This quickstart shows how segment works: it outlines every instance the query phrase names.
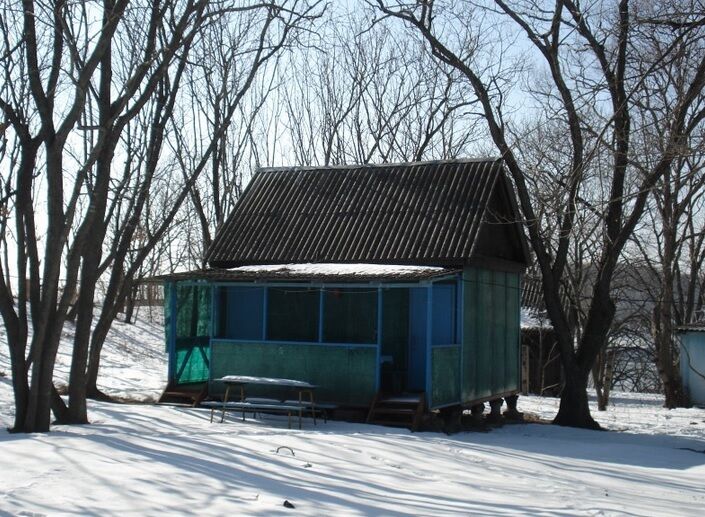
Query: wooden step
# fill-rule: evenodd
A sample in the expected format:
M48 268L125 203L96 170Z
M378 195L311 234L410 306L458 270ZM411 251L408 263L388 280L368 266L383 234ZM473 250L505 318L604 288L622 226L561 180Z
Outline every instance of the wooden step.
M385 415L414 415L417 409L413 408L406 408L384 407L377 407L375 410L375 414L378 415L382 414Z
M401 421L381 420L376 420L372 423L375 425L378 425L394 427L404 427L408 428L409 427L409 423L405 421Z
M170 404L196 406L208 395L208 383L203 383L184 385L175 385L170 383L165 389L158 400L158 404Z
M380 425L388 425L398 427L408 427L413 431L417 430L425 410L425 396L423 393L417 394L408 394L393 396L385 396L377 392L369 409L367 422Z

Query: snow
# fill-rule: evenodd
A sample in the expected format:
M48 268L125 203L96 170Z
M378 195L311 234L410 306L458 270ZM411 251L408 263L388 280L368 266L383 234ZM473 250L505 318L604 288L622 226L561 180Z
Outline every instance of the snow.
M305 388L313 388L314 386L307 382L299 380L275 378L250 376L234 375L228 375L216 380L226 383L237 384L253 384L264 385L283 386Z
M526 307L521 307L520 316L520 324L522 329L542 329L540 328L548 329L552 328L549 320L541 315L538 310Z
M90 403L90 426L55 426L50 434L10 435L3 429L12 422L12 398L5 344L1 344L0 362L0 420L0 515L57 515L74 514L113 515L256 515L510 515L701 515L705 502L705 409L664 410L656 395L613 393L609 411L592 413L604 426L617 432L600 432L565 428L537 423L508 425L485 432L466 432L448 435L341 422L314 425L306 418L303 430L288 430L285 416L265 416L243 422L233 414L223 423L209 423L210 410L151 405ZM163 384L165 368L161 327L141 322L134 326L119 323L109 337L100 385L108 392L142 400L151 399ZM558 400L538 397L520 397L519 409L549 420L555 415ZM62 349L60 378L65 374L67 350ZM286 499L297 508L289 509L282 505Z
M292 264L242 266L228 269L229 271L236 272L269 273L275 272L292 274L330 276L341 275L382 276L403 276L407 275L412 276L425 273L432 274L441 273L447 270L441 267L402 265L387 265L359 263L355 264L327 263L296 263Z

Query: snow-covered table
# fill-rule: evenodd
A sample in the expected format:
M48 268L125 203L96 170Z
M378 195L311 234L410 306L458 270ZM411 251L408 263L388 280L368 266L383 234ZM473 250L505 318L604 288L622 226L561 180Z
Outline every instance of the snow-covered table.
M291 412L298 413L300 430L302 426L303 412L310 412L313 418L314 425L316 425L316 406L313 393L317 386L305 381L290 379L235 375L229 375L215 380L224 383L226 388L222 403L205 404L211 406L211 423L213 418L213 413L220 404L221 414L221 423L224 422L226 410L241 410L244 421L246 411L259 412L267 412L276 411L288 413L290 429L291 425ZM296 400L254 399L248 399L245 392L248 385L255 385L279 388L287 388L298 395ZM230 391L233 387L240 389L240 400L236 402L230 402Z

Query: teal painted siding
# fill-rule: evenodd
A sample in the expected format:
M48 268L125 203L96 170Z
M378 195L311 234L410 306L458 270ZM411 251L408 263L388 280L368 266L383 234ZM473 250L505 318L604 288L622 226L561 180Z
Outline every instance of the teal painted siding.
M463 365L462 400L466 403L519 389L519 377L520 345L519 326L520 310L519 306L520 286L520 278L518 273L498 271L476 268L465 268L463 275L464 287L463 344L462 367Z
M361 346L277 343L235 342L213 339L211 343L211 379L216 379L226 375L238 375L261 376L304 380L317 385L316 397L317 401L357 406L368 406L376 392L376 370L377 346ZM253 387L247 394L254 395L272 395L264 392L264 388L258 390ZM222 386L215 382L212 387L214 393L222 392Z
M460 347L448 346L442 347L433 347L431 353L432 366L431 371L432 379L430 399L430 407L434 408L446 405L456 404L460 402L460 357L461 351Z
M212 286L204 284L175 283L170 285L165 291L165 309L167 346L170 342L173 348L170 352L169 379L177 384L186 384L206 381L209 377L208 344L211 334L212 306Z
M514 390L518 390L521 384L520 373L521 350L520 321L521 288L519 274L506 274L506 296L507 322L505 373L506 384L505 385L507 391Z

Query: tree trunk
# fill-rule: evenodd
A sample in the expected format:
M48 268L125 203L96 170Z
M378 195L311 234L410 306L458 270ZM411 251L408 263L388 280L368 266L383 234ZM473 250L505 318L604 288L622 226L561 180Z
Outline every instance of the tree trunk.
M575 367L574 371L566 373L565 383L561 397L559 411L552 423L563 426L579 427L598 430L602 428L599 425L591 416L588 402L587 389L589 371L581 371Z
M66 405L58 392L52 384L52 391L51 395L52 399L52 411L54 415L55 419L55 423L60 424L64 424L69 423L68 409Z
M137 294L138 288L139 287L135 286L130 289L130 295L126 299L125 304L125 308L124 323L131 324L133 318L135 305L135 301Z
M598 405L598 411L605 411L607 404L604 400L604 382L605 352L601 351L596 360L592 370L592 374Z
M25 347L18 347L20 351L19 355L13 348L12 343L10 346L13 390L15 399L15 415L14 424L11 430L13 432L23 432L26 420L29 396L29 386L26 371L26 364L23 351Z
M95 400L112 401L113 399L108 395L104 393L97 388L97 380L99 371L102 348L108 333L112 319L108 314L109 310L104 305L103 311L93 332L90 346L86 388L87 397Z

